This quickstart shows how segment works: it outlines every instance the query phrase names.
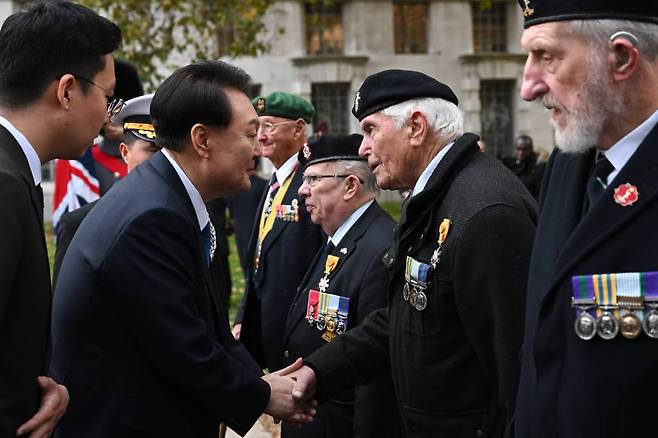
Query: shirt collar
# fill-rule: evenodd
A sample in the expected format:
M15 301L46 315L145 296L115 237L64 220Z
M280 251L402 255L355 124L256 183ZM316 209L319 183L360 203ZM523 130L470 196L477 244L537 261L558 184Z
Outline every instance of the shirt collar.
M658 111L655 111L650 117L607 150L602 152L615 169L609 175L607 180L609 184L617 175L630 159L642 142L658 122Z
M42 177L40 160L34 148L25 136L8 120L0 115L0 124L8 130L20 145L28 162L35 186L41 183Z
M337 247L343 238L351 228L367 209L374 201L370 200L364 204L352 213L343 223L329 239L333 244Z
M173 158L168 150L162 147L161 151L171 164L178 175L185 188L186 191L192 203L195 213L197 217L200 230L202 230L209 223L209 216L204 202L199 192L189 179L183 170Z
M297 163L297 153L294 153L279 169L275 169L276 178L279 184L282 185L288 177L294 170Z
M412 197L416 195L424 190L430 178L434 172L439 163L442 159L447 153L454 143L454 141L445 145L439 152L430 162L420 176L415 185L412 192Z

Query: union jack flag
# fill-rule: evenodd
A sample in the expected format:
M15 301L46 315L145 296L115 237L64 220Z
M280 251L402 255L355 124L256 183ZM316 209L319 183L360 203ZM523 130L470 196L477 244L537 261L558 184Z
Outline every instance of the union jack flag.
M57 227L59 220L64 213L72 211L88 203L100 198L100 190L99 183L95 175L95 167L91 149L90 147L81 158L77 160L57 160L55 166L55 182L54 195L53 226Z

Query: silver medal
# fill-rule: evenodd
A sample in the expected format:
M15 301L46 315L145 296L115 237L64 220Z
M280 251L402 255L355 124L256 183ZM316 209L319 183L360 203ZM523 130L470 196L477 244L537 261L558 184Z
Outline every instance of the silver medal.
M653 309L646 314L643 321L642 326L646 335L654 339L658 339L658 310Z
M345 333L346 329L346 325L344 319L343 321L342 319L338 321L336 328L336 333L340 335L341 334Z
M410 292L409 287L409 283L407 282L405 282L403 289L403 297L404 301L408 301L409 299Z
M593 338L596 334L597 330L596 321L588 312L582 311L578 316L575 321L574 327L576 333L578 337L584 340L589 340Z
M327 322L325 316L323 315L319 315L317 321L317 329L321 331L325 329L326 327Z
M415 306L416 310L421 311L422 311L426 308L427 304L427 297L425 293L421 290L422 291L418 291L416 298Z
M605 340L611 340L618 334L619 330L619 326L618 322L612 313L605 311L597 320L597 332L600 337Z
M418 292L415 286L414 286L410 293L409 299L409 303L413 306L415 307L416 305L417 294Z

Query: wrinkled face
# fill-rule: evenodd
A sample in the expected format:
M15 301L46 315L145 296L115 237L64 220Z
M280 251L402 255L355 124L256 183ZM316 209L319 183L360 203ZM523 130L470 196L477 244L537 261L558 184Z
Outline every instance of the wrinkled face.
M120 146L122 157L126 163L128 172L131 172L135 167L151 158L152 155L159 150L159 149L155 143L149 142L141 139L137 139L129 146L122 142Z
M248 190L251 186L250 179L255 169L255 161L261 154L259 145L256 139L258 126L258 118L248 97L242 92L232 89L225 90L230 102L232 113L231 123L226 129L214 128L209 128L208 143L210 150L210 166L212 166L213 182L220 188L222 193L231 193Z
M297 147L295 143L295 134L297 129L297 122L289 119L271 116L259 116L260 127L258 133L258 141L261 147L263 156L271 160L276 168L284 164L296 151Z
M598 144L606 125L611 122L623 106L620 96L615 93L612 78L607 65L604 53L598 53L582 39L572 33L564 22L553 22L531 26L523 32L521 44L528 53L520 96L527 101L538 100L550 112L550 121L554 129L556 146L567 152L581 153Z
M398 130L393 119L381 113L375 113L361 120L361 126L364 138L359 149L359 155L367 159L369 166L375 175L379 187L383 189L407 189L413 187L414 182L412 174L406 165L411 148L409 142L409 138L406 134L405 126Z
M62 127L71 131L69 137L71 141L67 151L61 154L60 158L79 158L92 143L103 125L108 120L107 109L108 103L113 97L115 85L114 64L112 55L104 55L105 67L93 77L89 79L98 85L86 83L82 80L76 80L76 86L72 91L72 109L71 116L74 121ZM86 94L82 92L82 85L87 87Z
M327 235L333 235L336 229L341 225L345 218L342 215L341 205L343 201L343 194L345 191L345 177L341 176L337 177L332 176L341 173L333 162L327 162L314 164L307 167L304 172L304 182L300 187L298 191L299 195L305 198L305 205L313 223L320 225Z

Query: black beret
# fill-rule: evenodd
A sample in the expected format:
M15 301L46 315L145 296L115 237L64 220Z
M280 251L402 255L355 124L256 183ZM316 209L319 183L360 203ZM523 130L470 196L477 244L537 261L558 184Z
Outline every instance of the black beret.
M415 71L391 69L376 73L367 77L356 94L352 111L353 115L360 121L366 117L381 110L396 104L417 98L436 97L458 105L458 98L448 86L421 72Z
M625 1L601 0L517 0L523 12L525 22L523 27L527 28L533 25L555 21L608 19L623 20L658 23L658 2L654 0L629 0Z
M299 151L298 158L304 169L310 165L328 161L345 160L365 160L365 158L361 158L358 153L363 137L361 134L342 135L334 134L327 134L311 140Z
M116 83L114 95L126 101L143 95L144 93L142 85L136 68L131 64L123 60L115 59L115 73Z

